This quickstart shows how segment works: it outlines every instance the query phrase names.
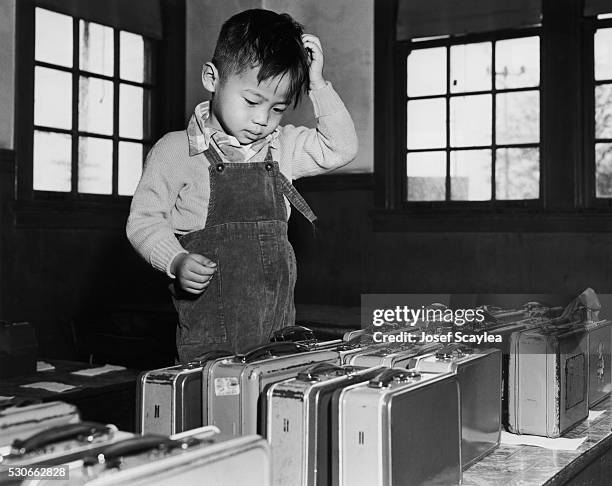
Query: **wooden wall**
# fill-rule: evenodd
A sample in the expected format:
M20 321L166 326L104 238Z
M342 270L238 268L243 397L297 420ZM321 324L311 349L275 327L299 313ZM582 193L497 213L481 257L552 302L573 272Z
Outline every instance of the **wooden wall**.
M369 214L374 208L374 194L369 175L329 176L327 181L315 178L295 183L319 217L317 236L313 236L308 224L293 216L292 233L298 257L298 281L295 298L300 302L359 305L359 293L535 293L576 294L589 285L601 293L612 293L612 234L602 232L595 233L451 232L374 232Z

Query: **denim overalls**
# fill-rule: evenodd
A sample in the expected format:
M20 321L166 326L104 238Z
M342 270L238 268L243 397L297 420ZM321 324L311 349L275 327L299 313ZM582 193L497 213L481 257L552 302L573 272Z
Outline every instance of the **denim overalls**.
M182 291L175 285L173 300L179 316L179 326L177 330L177 347L180 362L185 363L210 350L221 349L238 352L250 346L267 342L272 332L282 327L293 325L295 320L294 289L296 278L296 264L294 252L287 236L287 213L283 196L312 223L316 217L306 202L280 171L278 163L272 160L270 147L263 162L225 163L211 145L204 153L210 164L210 198L205 228L189 233L179 239L186 251L202 254L217 264L217 270L203 294L195 295Z

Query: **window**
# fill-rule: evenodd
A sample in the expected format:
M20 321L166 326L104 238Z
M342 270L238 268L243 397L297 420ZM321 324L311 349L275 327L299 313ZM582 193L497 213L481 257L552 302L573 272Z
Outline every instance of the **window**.
M123 196L132 195L142 172L143 155L151 140L150 124L152 95L152 50L151 41L137 34L37 7L35 11L33 157L32 190L60 193Z
M529 0L508 3L502 0L415 2L404 0L375 1L375 209L372 213L374 229L382 231L612 231L612 79L612 20L609 1Z
M597 29L594 36L594 100L595 142L595 160L596 198L612 198L612 192L612 27Z
M402 43L406 53L405 85L407 97L406 164L406 201L468 201L525 200L539 198L539 134L540 118L539 85L539 36L533 36L466 42L466 38L416 41Z

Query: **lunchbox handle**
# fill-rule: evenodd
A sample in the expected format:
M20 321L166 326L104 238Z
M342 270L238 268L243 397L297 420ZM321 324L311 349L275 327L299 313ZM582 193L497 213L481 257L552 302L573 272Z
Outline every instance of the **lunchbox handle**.
M234 353L228 350L212 350L202 354L195 358L186 365L189 366L199 366L204 364L209 361L216 359L225 357L233 355Z
M25 439L17 439L12 442L11 455L24 455L36 450L55 443L86 437L90 443L95 437L116 432L117 428L113 425L109 424L103 424L92 422L78 422L80 423L67 424L49 428L35 434Z
M268 343L263 345L259 345L244 352L236 355L235 359L240 362L245 363L253 362L267 357L276 356L280 356L301 353L309 350L307 346L292 342L275 342L273 343Z
M305 370L297 374L297 379L301 381L318 381L321 375L332 373L336 373L337 375L341 375L350 374L351 370L342 368L341 366L336 365L332 363L323 362L321 363L317 363L311 366Z
M350 350L361 347L365 345L374 343L373 335L365 334L361 334L355 336L350 339L339 344L336 349L339 351L345 351Z
M466 346L458 343L454 343L444 347L436 352L435 355L436 359L441 360L449 360L453 358L460 358L464 356L470 349Z
M189 441L169 439L169 437L157 434L146 434L148 435L138 436L119 441L109 445L97 453L96 456L88 456L83 459L84 466L93 466L99 464L106 464L107 468L116 467L123 457L136 455L142 453L154 450L164 450L169 451L176 448L182 448L189 445ZM198 443L201 441L192 438L191 442Z
M278 330L273 333L270 339L271 342L299 342L303 341L308 342L316 342L314 333L309 327L298 325L284 327Z
M411 379L420 378L421 376L420 372L413 370L409 370L397 368L390 368L383 371L370 380L368 386L372 388L383 388L388 387L391 382L396 381L402 382Z

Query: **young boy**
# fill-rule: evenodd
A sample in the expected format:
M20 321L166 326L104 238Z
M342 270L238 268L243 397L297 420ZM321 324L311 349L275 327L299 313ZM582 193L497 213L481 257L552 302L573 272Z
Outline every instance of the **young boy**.
M323 54L318 38L303 34L302 27L288 15L255 8L232 16L222 27L212 61L204 64L202 76L203 87L212 93L212 100L198 105L185 131L167 133L150 151L140 183L134 195L126 230L131 244L151 265L174 279L173 300L179 315L177 346L180 361L184 363L211 349L227 349L234 352L268 341L271 331L294 323L295 314L293 296L296 274L295 256L287 237L287 222L291 205L313 223L316 217L289 180L322 173L350 162L357 153L357 138L351 118L341 100L323 76ZM284 111L307 90L312 101L317 121L316 130L289 125L279 128Z

